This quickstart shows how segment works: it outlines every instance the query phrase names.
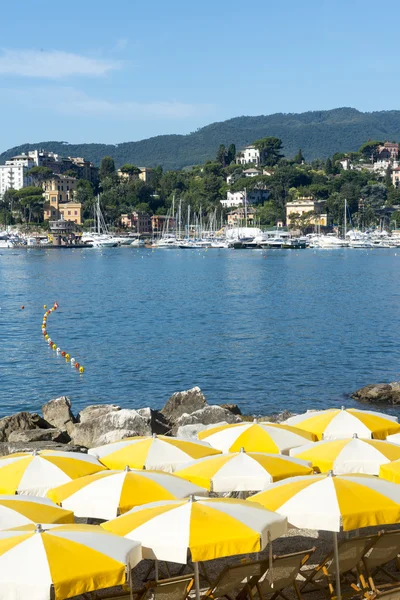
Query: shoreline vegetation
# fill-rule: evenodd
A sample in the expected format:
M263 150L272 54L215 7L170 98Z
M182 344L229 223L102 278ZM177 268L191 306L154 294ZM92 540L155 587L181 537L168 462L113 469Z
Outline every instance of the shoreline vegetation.
M77 414L73 413L70 399L64 396L48 401L42 408L42 415L25 411L0 418L0 456L21 452L39 451L45 449L87 452L88 448L115 442L128 437L155 435L170 435L188 439L197 440L197 434L208 427L254 420L280 423L293 415L287 410L266 416L244 415L236 404L209 405L199 386L188 390L174 393L161 410L149 408L123 409L113 404L102 404L87 406ZM355 391L351 397L359 402L375 404L384 409L397 405L400 401L400 383L395 382L387 384L372 384Z

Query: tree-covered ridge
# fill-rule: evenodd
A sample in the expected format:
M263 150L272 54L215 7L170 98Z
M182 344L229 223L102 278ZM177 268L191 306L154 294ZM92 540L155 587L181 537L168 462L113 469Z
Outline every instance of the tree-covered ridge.
M57 141L39 142L17 146L0 154L0 163L19 153L38 148L55 152L64 156L82 156L99 166L103 156L112 156L117 167L127 163L149 167L161 165L164 170L177 169L203 163L214 158L221 144L235 144L237 150L261 138L268 137L276 137L282 140L284 156L293 158L300 147L309 161L318 158L327 158L337 152L345 152L356 151L367 140L385 140L400 139L400 110L364 113L352 108L339 108L333 110L283 114L279 113L265 116L243 116L211 124L187 135L163 135L135 142L127 142L116 145L98 144L72 144Z

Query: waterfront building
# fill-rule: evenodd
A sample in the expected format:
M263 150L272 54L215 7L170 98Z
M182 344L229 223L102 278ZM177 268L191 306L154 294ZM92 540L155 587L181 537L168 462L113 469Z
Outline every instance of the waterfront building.
M74 200L74 196L77 182L76 178L56 174L43 183L44 197L44 219L47 220L51 219L55 221L61 219L74 222L77 224L82 224L82 205Z
M28 186L33 185L32 180L26 173L35 165L34 161L26 155L18 155L6 161L4 165L0 165L0 198L2 198L5 192L10 189L14 189L17 190Z
M152 232L152 225L151 216L147 213L139 213L135 211L128 214L122 214L120 220L121 226L134 231L139 234L148 234Z
M246 211L244 206L236 209L228 213L227 218L227 222L229 226L234 226L243 225L246 221L249 226L253 226L256 211L252 206L248 206Z
M150 182L154 176L154 169L146 167L137 167L138 171L137 173L132 173L121 171L121 169L117 169L117 175L122 179L130 181L138 179L146 183Z
M310 218L310 226L318 225L326 228L329 224L329 218L325 208L325 201L317 201L310 197L299 197L299 198L286 204L286 223L288 227L290 227L293 216L302 215L306 213L314 213Z
M151 228L153 235L161 234L167 230L171 230L175 228L175 218L165 215L152 215L151 218Z

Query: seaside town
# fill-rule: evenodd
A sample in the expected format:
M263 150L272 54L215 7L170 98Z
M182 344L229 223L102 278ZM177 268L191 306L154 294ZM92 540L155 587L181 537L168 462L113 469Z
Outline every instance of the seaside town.
M400 183L399 144L395 142L366 141L357 152L337 153L331 159L306 162L301 149L293 159L286 159L282 152L282 142L277 138L267 136L237 151L235 145L220 146L214 160L189 169L163 172L162 167L141 167L131 164L116 166L112 157L104 157L99 167L82 157L63 157L53 152L37 149L11 157L0 167L1 247L12 247L16 245L87 246L103 247L125 245L190 249L225 248L270 249L399 247L400 243Z

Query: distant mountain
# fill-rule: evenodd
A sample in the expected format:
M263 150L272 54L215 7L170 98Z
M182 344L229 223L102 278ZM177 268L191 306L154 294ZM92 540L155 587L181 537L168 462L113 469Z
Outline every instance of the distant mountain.
M306 159L325 158L341 151L356 151L367 139L400 140L400 111L385 111L364 113L352 108L339 108L334 110L308 112L299 114L277 114L253 117L245 116L211 124L187 135L163 135L135 142L127 142L116 145L98 144L71 144L64 142L39 142L31 144L24 144L10 149L0 154L0 164L15 154L37 148L50 150L65 156L83 156L98 165L104 155L113 156L117 166L128 163L144 166L162 165L164 169L177 169L200 163L215 157L219 145L235 143L238 150L242 147L261 137L274 136L282 138L285 156L293 157L300 147Z

